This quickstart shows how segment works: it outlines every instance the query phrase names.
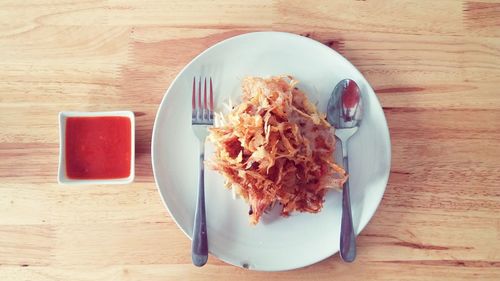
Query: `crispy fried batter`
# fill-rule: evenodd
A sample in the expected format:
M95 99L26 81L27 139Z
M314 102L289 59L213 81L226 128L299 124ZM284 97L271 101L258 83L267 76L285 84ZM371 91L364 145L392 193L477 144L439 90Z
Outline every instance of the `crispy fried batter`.
M236 193L245 199L251 206L250 223L256 224L265 210L276 202L283 206L281 214L286 216L295 211L316 213L321 210L326 192L330 188L341 188L347 177L343 169L335 164L333 160L335 141L332 127L325 121L325 116L317 111L316 106L309 102L305 94L295 87L298 82L290 77L273 77L266 79L255 77L246 77L242 84L242 103L234 107L226 114L217 114L219 126L211 129L209 138L216 146L214 161L210 163L213 168L226 177L226 187L235 189Z

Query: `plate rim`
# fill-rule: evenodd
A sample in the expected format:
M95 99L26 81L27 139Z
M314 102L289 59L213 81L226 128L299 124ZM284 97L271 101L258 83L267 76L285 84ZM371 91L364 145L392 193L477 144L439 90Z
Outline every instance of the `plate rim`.
M158 107L154 121L151 140L151 162L156 188L163 204L172 219L180 230L192 241L191 234L188 234L180 225L167 204L160 188L157 177L157 168L155 164L157 160L154 153L156 144L156 137L158 134L158 127L160 111L167 103L166 101L168 94L173 86L185 71L196 61L206 53L215 48L229 41L236 40L242 37L255 36L262 34L266 34L282 36L308 41L336 55L346 63L352 66L354 71L366 81L369 88L373 93L375 105L379 107L382 111L382 117L385 125L385 129L381 131L387 141L387 146L388 172L383 178L383 189L372 212L370 213L366 222L359 224L356 233L356 237L360 234L372 219L380 205L388 185L390 175L392 160L392 146L389 128L386 117L379 99L370 83L358 69L357 67L341 54L329 47L314 39L297 34L288 32L276 31L258 31L239 34L222 40L205 49L193 58L179 71L166 90ZM270 272L274 272L287 271L302 268L316 264L333 256L339 252L338 250L323 256L319 256L311 261L299 266L295 266L275 268L268 268L262 269L253 267L249 269L253 271ZM244 268L241 264L235 263L211 252L209 248L209 254L224 262L240 268Z

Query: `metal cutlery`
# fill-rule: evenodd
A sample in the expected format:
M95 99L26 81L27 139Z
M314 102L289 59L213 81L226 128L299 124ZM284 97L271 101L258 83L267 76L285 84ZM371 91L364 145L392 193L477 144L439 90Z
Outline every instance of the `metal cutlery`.
M193 264L199 267L205 265L208 259L208 249L207 230L205 204L204 173L204 154L205 140L208 134L208 128L213 126L214 120L213 109L214 111L212 78L209 78L209 93L207 93L207 78L204 79L204 85L202 93L202 78L200 77L198 81L198 87L196 87L196 77L194 77L192 91L192 116L191 120L192 128L199 141L199 177L197 201L194 222L192 238L192 260Z
M347 147L349 138L356 133L360 124L362 117L362 101L360 89L354 81L349 79L344 79L337 84L329 100L327 110L327 121L335 127L335 135L340 141L342 148L343 167L347 173L349 173L348 158L348 152ZM342 214L340 240L340 256L346 262L353 262L356 256L356 249L355 232L353 227L350 198L349 177L342 188Z

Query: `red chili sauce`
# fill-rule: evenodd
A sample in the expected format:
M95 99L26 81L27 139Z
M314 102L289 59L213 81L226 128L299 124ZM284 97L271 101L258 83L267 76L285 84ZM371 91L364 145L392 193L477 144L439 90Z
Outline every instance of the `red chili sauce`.
M73 179L107 179L124 178L129 177L131 168L131 124L130 119L126 117L108 116L104 117L67 117L66 122L65 149L66 167L67 177Z

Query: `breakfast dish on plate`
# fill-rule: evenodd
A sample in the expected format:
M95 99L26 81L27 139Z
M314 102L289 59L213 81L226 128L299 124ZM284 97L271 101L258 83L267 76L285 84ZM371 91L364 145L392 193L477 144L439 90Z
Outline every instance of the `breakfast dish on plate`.
M209 76L218 82L213 84L214 102L220 111L224 101L232 100L236 106L223 113L226 124L213 122L221 128L226 128L228 136L248 129L240 127L233 133L227 124L235 122L225 115L240 108L241 86L242 79L247 76L263 77L290 73L301 82L297 86L308 95L309 101L315 105L317 111L301 110L312 118L304 116L307 123L319 120L318 126L320 131L332 130L330 136L334 135L333 128L325 129L328 125L322 121L322 112L327 112L329 100L335 85L347 76L356 82L363 94L364 109L363 124L349 143L349 164L350 194L355 234L363 230L375 213L384 193L390 171L391 149L389 132L382 108L370 84L350 62L327 46L304 36L280 32L256 32L236 36L225 40L207 49L187 64L170 85L159 107L154 126L151 144L152 164L155 180L162 199L173 220L191 240L194 236L194 220L198 203L199 185L198 175L203 171L204 178L208 248L209 253L230 264L255 270L278 271L293 269L310 265L331 256L339 251L342 214L342 192L327 192L318 184L317 191L305 192L295 197L282 192L293 189L285 183L297 184L298 176L313 172L313 166L331 166L318 164L334 158L321 158L307 161L297 156L304 155L303 144L294 143L290 144L299 151L289 157L283 147L279 126L283 126L283 132L289 142L293 142L292 128L286 130L287 123L298 124L296 120L285 120L277 114L279 109L271 112L269 131L263 129L265 113L262 117L262 126L258 131L262 137L268 131L270 142L276 135L280 136L274 157L271 150L264 149L264 157L255 159L256 164L251 164L247 171L242 163L234 164L228 159L222 161L216 158L217 151L224 149L210 143L205 147L207 155L205 169L200 169L199 143L190 124L192 120L192 86L193 76ZM231 194L233 182L241 184L247 180L254 180L253 187L262 187L262 192L251 189L240 190L241 194L262 196L251 200L255 206L276 202L276 206L266 214L261 216L258 224L250 228L247 216L248 206L243 195L239 200L233 200ZM265 179L272 176L273 170L259 171L256 166L265 165L267 159L275 161L274 166L282 165L282 184L273 186ZM240 174L231 174L230 189L223 188L227 177L222 174L221 169L244 171ZM319 207L319 194L325 193L323 205L320 212L312 213L300 209ZM290 217L277 219L284 206L278 205L281 199L286 200ZM291 78L281 77L285 82L281 91L292 91ZM247 148L242 150L241 159L245 162L254 153ZM289 165L304 172L286 173ZM221 137L217 142L222 146L225 131L216 134ZM303 139L311 140L310 136L298 128ZM270 105L256 106L268 109L278 102L268 101ZM341 182L346 176L339 172L338 176ZM252 119L241 113L241 118ZM250 102L245 98L241 98L245 104ZM302 169L305 163L308 170ZM264 196L264 189L269 193ZM234 166L239 169L229 169Z
M325 195L329 189L340 189L347 178L345 171L334 162L335 139L334 130L325 119L325 115L319 112L314 104L309 101L305 93L297 88L298 81L288 76L275 76L270 78L248 77L242 81L242 102L235 106L229 106L228 112L216 114L214 127L210 129L209 140L216 146L213 160L209 161L209 165L225 177L227 187L240 196L250 205L250 224L257 224L263 213L276 204L282 205L281 216L287 216L294 211L316 213L322 209Z

